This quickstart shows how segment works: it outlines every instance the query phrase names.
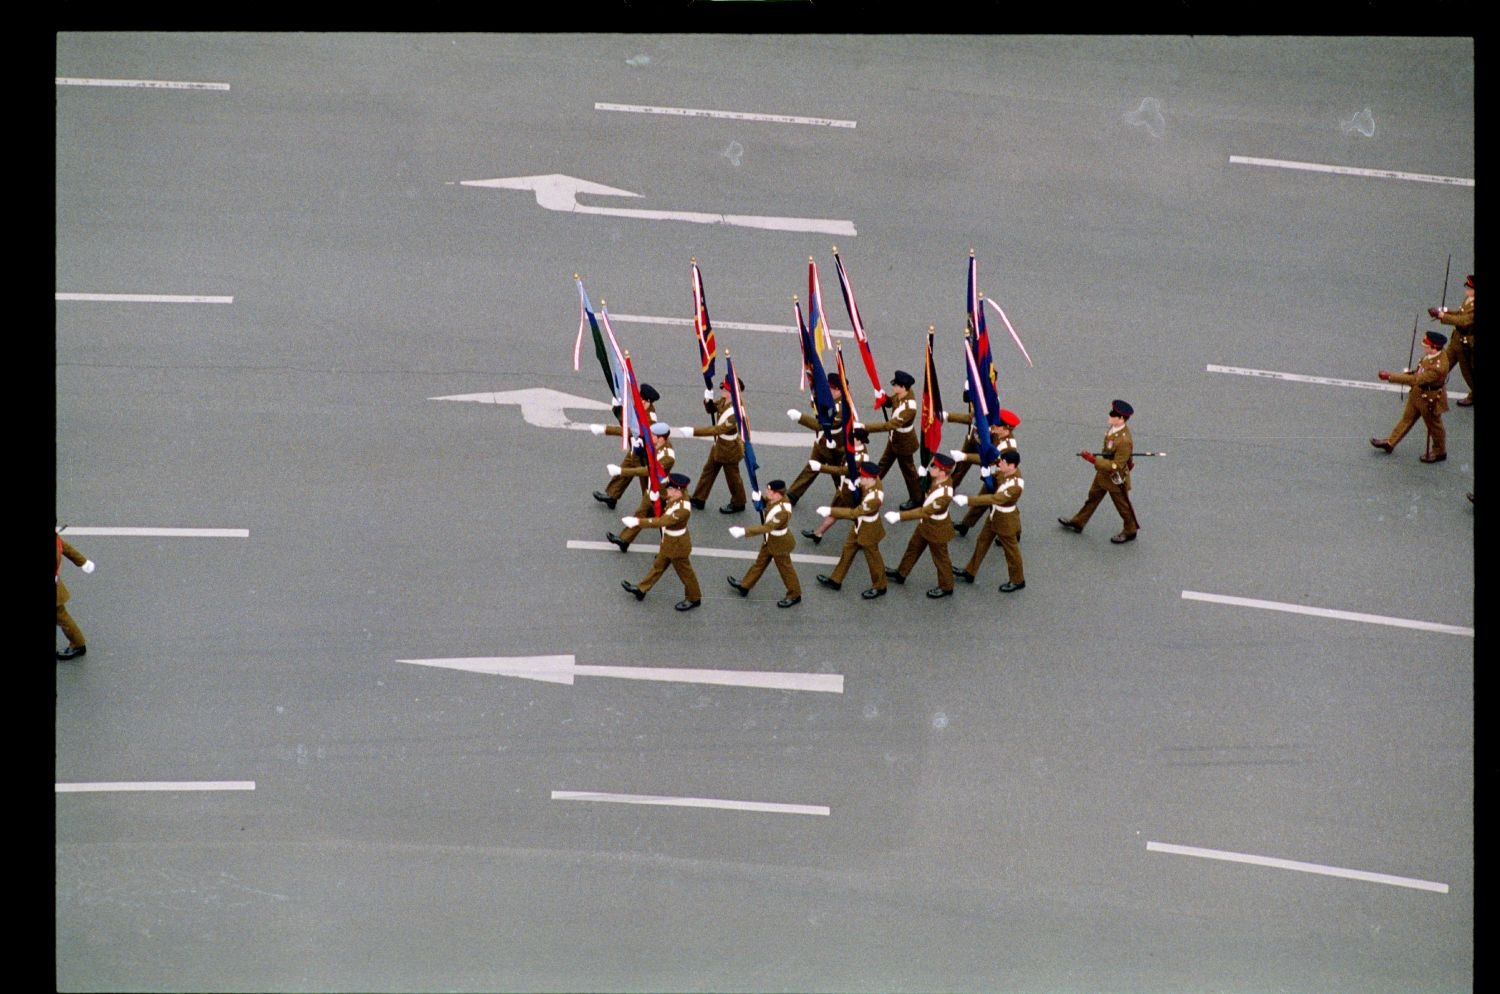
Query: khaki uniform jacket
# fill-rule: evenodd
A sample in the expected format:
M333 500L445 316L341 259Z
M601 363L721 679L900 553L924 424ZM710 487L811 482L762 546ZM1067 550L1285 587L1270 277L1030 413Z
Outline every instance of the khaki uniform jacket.
M1461 334L1472 335L1474 330L1474 298L1468 297L1458 309L1441 314L1438 319L1441 323L1453 326Z
M1130 465L1133 454L1133 440L1127 424L1114 432L1107 431L1094 463L1096 474L1095 483L1107 490L1122 490L1127 492L1131 489L1130 476Z
M849 508L835 507L830 508L830 515L837 519L853 520L852 532L858 545L865 548L877 547L886 534L884 523L880 513L883 502L883 491L878 485L865 491L858 506Z
M995 492L978 494L969 498L969 506L991 506L989 516L991 525L997 534L1009 536L1018 533L1020 529L1020 519L1018 503L1025 485L1023 478L1017 473L1007 477L1003 477Z
M691 537L687 530L687 526L691 513L691 504L688 498L684 496L666 505L661 516L640 518L640 528L653 527L662 529L661 552L670 559L687 557L692 551Z
M838 411L834 416L829 433L825 435L815 417L808 414L801 415L798 420L799 424L818 433L809 458L824 463L843 460L842 428L843 424L842 411Z
M65 584L60 577L60 565L64 556L80 568L87 562L87 558L58 534L57 539L57 552L55 576L56 584L56 606L61 607L69 601L70 594Z
M796 544L795 537L790 534L789 526L793 508L788 500L783 499L771 503L767 509L764 523L745 528L746 536L755 535L765 535L764 543L768 551L773 555L789 554L794 551Z
M930 543L947 543L957 534L948 513L953 493L952 485L946 481L942 484L932 483L921 506L900 513L900 520L919 520L918 533Z
M1449 409L1446 387L1446 383L1450 368L1450 359L1445 351L1440 351L1431 356L1424 356L1412 372L1395 372L1390 374L1389 382L1410 386L1419 404L1428 406L1431 412L1441 414Z
M908 395L906 399L899 402L894 409L890 421L867 422L863 425L869 433L890 432L892 451L899 455L908 455L917 452L919 445L919 433L917 425L918 403L914 395Z
M716 418L713 427L693 426L693 434L698 437L715 437L711 456L713 461L723 464L733 464L743 459L744 449L732 403L728 396L721 396L715 401L704 401L705 410Z
M675 463L675 451L670 442L657 451L657 457L664 471L670 472ZM649 473L649 465L642 455L640 465L621 467L621 475L629 477L647 477Z

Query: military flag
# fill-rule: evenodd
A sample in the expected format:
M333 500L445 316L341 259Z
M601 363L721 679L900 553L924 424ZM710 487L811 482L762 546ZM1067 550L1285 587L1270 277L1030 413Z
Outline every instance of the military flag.
M824 433L831 431L834 412L834 403L822 362L816 349L808 326L804 321L800 304L794 296L794 311L802 349L803 365L799 389L811 389L817 419Z
M606 385L611 391L618 405L618 379L614 370L614 363L602 336L597 318L579 276L575 272L575 281L577 285L580 299L580 323L575 345L573 360L573 371L579 371L581 348L585 323L591 328L596 355L603 371Z
M944 409L941 397L933 354L934 327L929 326L924 367L923 392L920 414L921 464L925 467L935 452L939 451L943 426L942 413Z
M859 313L850 281L839 254L835 247L834 255L842 293L856 340L860 347L861 357L874 393L874 405L883 408L888 407L888 402ZM845 380L846 394L850 385Z
M836 357L839 380L843 385L841 407L842 420L841 433L848 475L846 479L853 481L858 479L857 463L853 432L855 422L859 420L849 387L843 359L841 346L836 346Z
M819 356L827 349L828 330L821 298L821 290L816 266L813 258L809 256L809 300L808 325L811 331L813 345Z
M750 427L740 395L740 382L735 372L731 355L726 351L726 382L730 401L743 443L744 460L751 487L753 505L764 521L764 505L757 479L758 464L752 443Z
M601 349L607 354L612 379L613 403L622 424L622 449L628 451L631 446L632 434L643 437L649 429L649 419L644 426L639 424L632 406L629 402L628 386L624 355L612 330L605 301L601 301L601 306L598 317L603 329L603 338L596 337L596 348Z
M654 514L659 516L662 511L661 496L668 480L668 475L661 465L652 439L648 433L651 420L644 401L640 394L639 385L628 351L624 356L625 372L635 423L648 429L640 436L648 471L648 491L653 502Z
M706 389L711 391L714 384L716 349L716 343L707 308L702 282L701 273L694 257L691 264L694 301L694 327L699 351L701 367Z

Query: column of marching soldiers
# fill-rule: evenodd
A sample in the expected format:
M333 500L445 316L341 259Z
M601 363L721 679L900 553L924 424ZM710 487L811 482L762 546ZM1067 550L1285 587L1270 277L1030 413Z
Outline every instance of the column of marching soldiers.
M973 252L969 259L968 315L965 335L966 411L943 410L933 359L933 327L929 327L921 404L915 392L916 376L898 368L884 390L846 273L835 249L840 285L881 419L859 418L839 347L836 371L824 371L820 339L825 327L815 264L809 258L809 316L804 320L800 303L793 299L803 356L803 387L812 393L808 410L788 409L785 415L813 433L810 455L790 485L778 477L757 488L757 465L743 395L747 387L726 350L726 375L716 383L716 347L696 258L692 262L695 331L704 380L703 406L714 422L708 426L670 426L656 416L659 391L637 379L628 353L618 346L604 306L596 315L579 278L580 326L573 360L577 370L585 326L589 327L619 423L589 425L594 434L618 436L624 456L606 467L610 482L592 497L612 510L636 481L640 492L639 505L606 538L625 553L644 529L660 529L661 543L648 574L637 583L623 581L621 587L640 601L672 567L683 584L684 596L675 609L686 612L702 605L702 592L692 565L688 522L694 510L703 510L722 470L730 498L718 511L730 516L747 510L747 494L739 465L744 462L751 478L750 499L761 516L760 524L729 526L732 538L760 538L757 556L745 575L726 580L743 598L774 562L786 590L777 607L788 608L801 603L801 586L793 561L792 510L821 476L831 479L835 496L815 509L820 523L800 533L815 546L841 521L850 522L836 566L815 578L822 587L839 592L856 556L862 554L871 580L860 596L870 601L887 595L889 583L904 584L924 552L930 554L939 584L926 592L933 600L953 595L955 577L972 584L992 545L1003 548L1008 576L998 591L1009 594L1025 588L1019 504L1025 486L1015 434L1022 421L1015 412L1000 407ZM1112 543L1134 542L1139 527L1129 495L1134 446L1126 423L1134 411L1124 400L1114 400L1101 450L1077 453L1094 467L1094 480L1082 507L1072 517L1057 519L1064 528L1080 533L1106 494L1110 496L1124 524ZM714 442L696 481L676 469L675 437L711 437ZM916 522L897 567L887 567L881 548L887 528ZM952 567L947 545L979 525L973 553L962 569ZM899 465L907 499L888 511L883 482L891 467ZM961 448L940 451L942 424L963 423L967 430ZM982 482L980 492L969 497L954 490L975 465ZM880 459L870 458L871 437L887 435ZM1003 310L991 300L1024 355L1025 350ZM952 507L967 508L966 516L955 524Z

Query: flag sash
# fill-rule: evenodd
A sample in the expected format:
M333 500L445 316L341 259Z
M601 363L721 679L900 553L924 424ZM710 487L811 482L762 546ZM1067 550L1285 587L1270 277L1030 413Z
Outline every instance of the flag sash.
M1034 366L1028 352L1019 337L1008 318L1003 309L993 297L987 298L987 300L999 313L1004 324L1026 360L1029 366Z

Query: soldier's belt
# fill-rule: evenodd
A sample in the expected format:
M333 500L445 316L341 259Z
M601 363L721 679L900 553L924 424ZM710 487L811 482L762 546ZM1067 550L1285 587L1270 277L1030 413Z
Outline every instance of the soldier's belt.
M672 537L680 537L686 534L687 530L686 527L681 529L663 529L663 534Z
M1008 506L995 505L992 510L999 513L1015 513L1018 509L1018 507L1014 505Z
M865 516L857 516L857 521L861 523L872 523L879 519L880 515L878 511L876 514Z
M788 532L788 528L782 528L778 530L773 530L768 533L770 536L777 537L786 535Z

